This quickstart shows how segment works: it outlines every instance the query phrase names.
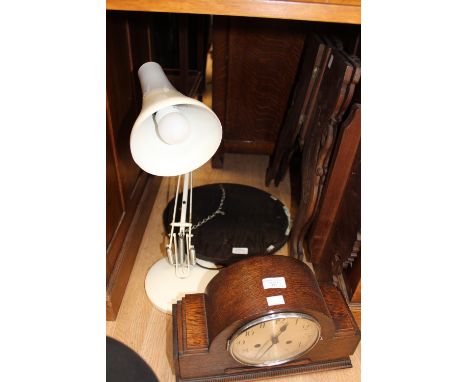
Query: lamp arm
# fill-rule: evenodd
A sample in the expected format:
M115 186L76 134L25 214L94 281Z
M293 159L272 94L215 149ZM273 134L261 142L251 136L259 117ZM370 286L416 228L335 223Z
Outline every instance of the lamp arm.
M187 212L188 192L190 176L191 173L186 173L184 176L182 202L180 220L181 225L180 228L179 235L181 234L185 234L185 225L182 225L187 222L186 219Z
M180 184L180 180L181 176L178 177L177 187L174 205L173 217L171 225L171 230L169 243L166 247L166 251L170 265L175 265L176 275L180 278L184 278L190 275L190 267L196 264L195 249L191 243L192 233L192 199L193 201L192 172L184 174L180 219L176 223L176 213L179 199L178 199ZM189 202L189 220L187 223L187 209ZM178 234L174 233L175 227L179 227ZM190 196L190 203L188 199Z

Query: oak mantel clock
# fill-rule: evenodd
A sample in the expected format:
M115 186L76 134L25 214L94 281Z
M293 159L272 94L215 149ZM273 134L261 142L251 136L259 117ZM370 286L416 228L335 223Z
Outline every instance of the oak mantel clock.
M272 255L247 258L220 271L211 281L203 294L189 294L173 305L174 364L178 381L221 381L250 380L269 377L351 367L349 355L353 353L360 340L360 331L339 290L331 284L318 284L311 270L302 262L291 257Z

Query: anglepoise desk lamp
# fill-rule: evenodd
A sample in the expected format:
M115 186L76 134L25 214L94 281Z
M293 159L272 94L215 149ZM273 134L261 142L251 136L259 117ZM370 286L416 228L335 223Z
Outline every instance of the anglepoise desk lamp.
M134 124L130 138L130 148L134 160L143 170L151 174L161 176L178 176L176 193L169 242L166 246L166 256L155 263L148 272L145 281L145 291L155 307L166 313L171 313L172 304L187 293L203 293L206 286L217 271L197 266L196 252L192 242L192 171L203 165L214 155L220 144L222 136L222 128L219 119L211 109L197 100L184 96L173 87L165 75L160 65L154 62L147 62L141 66L138 72L143 95L142 109ZM215 268L214 264L209 263L207 268ZM182 188L182 194L179 198L179 188ZM176 214L180 202L180 214ZM182 179L183 186L179 187Z

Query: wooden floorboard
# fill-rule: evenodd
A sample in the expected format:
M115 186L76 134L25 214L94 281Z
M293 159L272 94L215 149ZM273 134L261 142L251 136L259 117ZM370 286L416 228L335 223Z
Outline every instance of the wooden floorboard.
M116 321L107 322L107 335L123 342L136 351L152 368L161 382L175 382L175 377L172 365L172 339L171 316L160 312L156 310L146 296L144 288L144 282L146 274L151 265L163 256L165 240L163 232L162 219L162 212L169 201L173 196L176 184L176 178L164 178L161 184L135 263ZM268 161L266 156L231 154L225 154L225 169L212 169L209 163L194 172L194 186L212 183L220 183L224 182L245 184L265 190L278 198L289 208L291 204L289 182L285 181L278 187L265 187L263 181ZM349 369L312 374L269 379L264 381L289 382L304 382L308 381L325 382L355 382L360 380L360 345L351 359L354 367ZM287 255L287 245L278 252L283 255Z

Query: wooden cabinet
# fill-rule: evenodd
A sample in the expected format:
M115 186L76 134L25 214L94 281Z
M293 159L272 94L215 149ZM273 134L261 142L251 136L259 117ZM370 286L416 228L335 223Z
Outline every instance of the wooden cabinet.
M139 112L141 93L136 76L136 71L140 65L150 59L148 45L135 43L145 36L144 24L135 29L133 20L125 14L107 14L107 18L106 107L106 169L107 173L106 184L106 245L107 249L106 264L106 319L115 319L119 308L153 202L161 179L145 173L136 165L131 156L129 145L130 132L134 121Z
M213 80L213 108L223 124L224 138L222 146L214 161L215 165L222 166L222 151L268 154L273 154L277 136L284 119L294 87L306 37L305 21L323 21L360 24L360 0L335 0L325 3L313 0L292 2L250 0L210 2L154 2L143 0L107 0L107 94L106 99L107 121L106 179L107 313L108 320L115 318L158 187L160 180L141 171L130 156L129 137L132 126L141 106L141 94L137 74L139 66L149 60L160 61L174 86L185 94L195 95L203 83L200 73L204 71L204 59L208 45L209 14L213 15L213 33L214 57ZM317 23L323 28L342 29L345 36L353 25ZM350 42L355 48L359 45L354 38ZM349 280L356 278L350 275Z

